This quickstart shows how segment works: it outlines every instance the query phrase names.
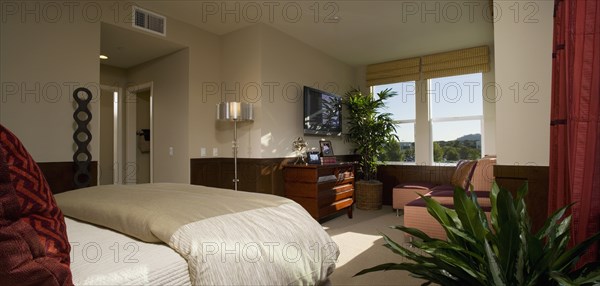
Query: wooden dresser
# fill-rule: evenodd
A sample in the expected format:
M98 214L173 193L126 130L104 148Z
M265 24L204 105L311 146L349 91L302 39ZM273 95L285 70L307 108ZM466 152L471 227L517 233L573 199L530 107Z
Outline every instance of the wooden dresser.
M351 163L335 163L337 164L313 165L286 165L283 169L285 188L285 196L295 201L304 207L312 217L318 220L347 208L348 217L352 219L352 207L354 200L354 165Z

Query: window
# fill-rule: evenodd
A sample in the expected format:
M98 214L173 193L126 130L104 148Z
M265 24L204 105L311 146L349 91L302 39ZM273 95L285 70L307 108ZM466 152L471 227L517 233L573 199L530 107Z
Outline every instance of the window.
M415 128L416 110L415 81L398 83L374 86L373 93L376 94L386 89L390 88L398 94L386 101L387 107L384 112L391 113L394 120L397 124L396 129L396 134L399 139L399 143L389 146L385 146L385 149L379 159L382 161L403 162L415 162Z
M372 86L374 94L390 87L399 94L388 100L385 112L392 113L397 125L397 134L399 138L399 143L392 146L386 146L384 153L380 156L380 160L386 162L405 162L412 163L416 162L427 163L453 163L461 159L481 159L482 149L483 111L483 86L481 73L437 78L421 81L412 81L382 85Z
M430 108L430 115L433 158L433 162L438 163L455 162L462 159L476 159L481 158L481 139L483 116L482 74L472 74L430 79L428 83L428 89Z
M402 95L394 101L389 102L389 110L397 115L398 135L401 139L400 146L386 146L388 150L381 159L402 162L414 162L420 164L451 163L464 158L476 159L483 153L495 150L484 150L482 136L486 127L493 139L494 133L494 102L483 102L483 80L492 84L493 78L485 74L491 70L490 65L489 46L480 46L367 65L366 70L366 82L376 92L391 86ZM484 122L483 117L484 106L486 111L491 111L489 122ZM494 89L485 88L486 92L495 93ZM417 100L409 101L410 95Z

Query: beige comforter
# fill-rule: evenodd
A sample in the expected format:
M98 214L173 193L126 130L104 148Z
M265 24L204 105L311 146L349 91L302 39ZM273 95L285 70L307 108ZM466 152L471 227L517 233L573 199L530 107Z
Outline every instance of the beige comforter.
M335 267L335 261L339 253L337 246L317 222L313 220L303 208L292 201L278 196L234 191L193 185L160 183L156 184L99 186L72 191L56 195L56 200L65 215L94 224L105 226L147 242L164 242L182 255L188 262L192 282L196 285L266 285L282 285L317 284L325 280Z

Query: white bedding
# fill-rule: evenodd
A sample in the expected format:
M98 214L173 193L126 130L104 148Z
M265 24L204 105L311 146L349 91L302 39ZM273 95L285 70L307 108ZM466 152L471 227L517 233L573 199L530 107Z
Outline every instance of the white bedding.
M189 224L179 229L171 238L169 245L178 250L188 261L193 284L198 285L313 285L327 281L327 277L333 272L339 252L338 247L314 220L300 207L294 203L275 207L253 210L210 218Z
M75 285L191 285L187 262L176 252L164 244L146 243L111 230L85 223L65 217L68 235L71 246L71 268L73 275L73 281Z
M166 243L186 260L192 285L312 285L324 283L335 268L335 262L339 254L338 247L317 222L298 204L288 199L276 196L189 185L160 183L122 186L100 186L82 189L56 195L56 199L64 214L84 221L112 228L145 241ZM149 284L138 279L150 279L136 272L149 273L149 265L141 268L131 267L118 268L112 272L114 277L129 276L142 282L136 284ZM134 248L110 241L105 247L113 254L115 246ZM90 269L89 275L84 275L88 280L94 278ZM161 255L153 255L161 260ZM103 278L111 278L103 273Z

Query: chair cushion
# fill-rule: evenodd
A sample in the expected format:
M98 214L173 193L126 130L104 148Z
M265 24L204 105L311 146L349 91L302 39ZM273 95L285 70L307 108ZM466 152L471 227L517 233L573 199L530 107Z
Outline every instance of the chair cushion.
M7 204L3 203L0 212L3 226L2 236L8 244L3 243L3 247L11 245L20 251L5 252L10 255L30 255L26 257L10 257L1 260L9 264L2 264L15 275L10 277L30 277L26 274L31 268L31 261L24 262L28 259L43 264L47 271L53 273L60 285L72 285L69 266L70 260L70 245L68 241L63 214L56 204L47 182L38 166L15 135L0 124L0 153L2 153L3 186L5 191L2 195ZM21 263L14 265L10 269L12 261ZM16 201L18 208L14 210ZM17 268L25 265L24 269ZM31 278L38 277L31 274ZM13 231L4 231L10 229Z
M428 182L407 182L409 183L404 183L400 184L393 188L417 189L427 189L427 190L431 189L436 186L435 184Z
M456 168L451 179L451 183L453 186L462 188L466 190L468 189L468 185L473 174L474 169L478 161L466 160L462 160L457 163Z
M425 208L426 206L426 202L422 198L418 198L406 204L406 206L417 207L421 207ZM453 204L451 203L442 203L440 202L441 205L445 207L453 209Z
M420 184L403 184L396 186L393 190L392 205L394 209L403 209L405 204L415 199L419 198L419 194L424 195L430 191L429 186L433 186L433 184L426 183Z
M432 188L431 191L448 191L453 192L455 188L455 186L451 185L440 185Z
M428 195L430 196L442 204L453 204L454 194L454 190L432 190ZM471 196L471 193L475 193L478 202L481 207L491 207L491 203L489 197L490 193L486 191L479 191L471 192L467 191L467 195Z

